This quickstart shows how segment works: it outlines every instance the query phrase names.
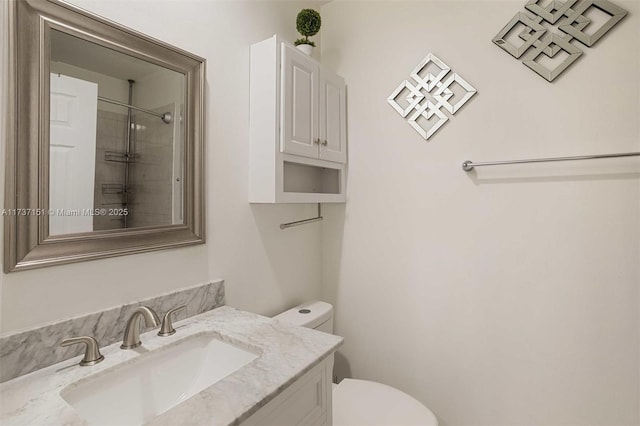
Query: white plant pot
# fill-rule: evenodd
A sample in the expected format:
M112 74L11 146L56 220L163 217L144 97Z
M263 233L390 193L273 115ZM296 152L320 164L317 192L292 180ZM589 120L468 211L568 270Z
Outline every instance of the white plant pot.
M314 46L307 44L298 44L300 45L295 46L304 53L309 56L311 56L313 51Z

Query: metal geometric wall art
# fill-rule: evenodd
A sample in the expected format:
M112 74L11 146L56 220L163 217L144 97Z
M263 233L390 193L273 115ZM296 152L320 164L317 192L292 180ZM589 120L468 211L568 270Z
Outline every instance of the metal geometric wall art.
M457 73L450 73L451 68L430 52L413 70L410 74L412 80L405 80L394 90L387 100L392 107L404 118L408 117L407 121L426 141L449 120L449 116L443 112L443 109L453 116L477 91Z
M582 55L583 51L572 43L573 39L588 47L592 46L627 14L625 10L606 0L529 0L524 7L530 13L522 12L517 13L505 27L493 38L493 42L516 58L522 58L523 64L530 68L550 82L557 77ZM563 61L551 67L544 66L538 59L542 54L552 59L561 51L567 53ZM597 28L593 29L594 23L586 15L595 12L606 15L605 21ZM552 31L545 27L544 23L557 26L558 33ZM524 28L516 37L508 37L508 34L517 32L519 28ZM518 44L513 43L517 40Z

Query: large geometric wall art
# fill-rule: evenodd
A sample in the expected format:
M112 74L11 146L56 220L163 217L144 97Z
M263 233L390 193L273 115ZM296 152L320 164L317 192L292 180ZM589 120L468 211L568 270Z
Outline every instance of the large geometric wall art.
M477 91L457 73L450 73L451 68L430 52L413 70L410 74L412 80L405 80L394 90L387 100L392 107L426 140L432 136L449 120L449 116L444 113L443 109L451 115L455 114Z
M592 46L627 14L625 10L606 0L529 0L524 7L529 13L519 12L511 20L493 39L494 43L516 58L522 58L522 63L550 82L556 78L584 53L581 49L571 42L573 38L588 48ZM553 58L563 51L564 59L550 66L546 66L539 59L543 55L549 58ZM597 28L592 28L597 25L587 17L591 12L606 16ZM520 30L516 37L508 37L509 34Z

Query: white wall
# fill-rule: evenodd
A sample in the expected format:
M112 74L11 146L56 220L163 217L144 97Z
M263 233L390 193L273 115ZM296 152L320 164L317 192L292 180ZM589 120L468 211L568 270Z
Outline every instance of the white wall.
M337 362L338 374L378 380L407 391L429 406L445 425L624 425L640 423L639 404L640 158L486 168L468 175L461 170L461 162L640 151L640 2L614 0L631 13L551 85L490 41L526 2L500 1L331 2L323 7L322 56L324 63L342 75L348 83L349 188L347 206L327 206L324 211L324 297L336 305L336 331L347 338ZM429 51L437 55L476 88L479 93L427 143L386 103L386 98Z
M272 314L304 300L318 296L321 272L320 224L284 231L279 230L278 223L313 216L315 205L250 206L247 200L248 185L249 45L278 33L293 41L296 37L295 18L298 11L310 3L269 1L247 2L225 1L124 1L72 0L71 2L115 21L201 56L207 58L207 244L198 246L7 274L2 276L0 330L7 332L105 308L218 278L225 278L228 305L259 313ZM0 179L0 187L4 186L4 174ZM4 153L4 140L0 150Z

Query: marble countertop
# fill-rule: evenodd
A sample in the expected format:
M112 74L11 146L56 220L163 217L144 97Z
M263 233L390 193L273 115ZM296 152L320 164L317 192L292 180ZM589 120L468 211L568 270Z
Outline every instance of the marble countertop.
M148 422L153 425L236 425L245 420L287 387L333 352L343 342L341 337L287 324L265 317L224 306L175 323L177 333L168 338L156 336L157 329L141 335L142 346L132 350L120 350L120 342L100 349L106 360L92 367L80 367L78 363L82 357L73 358L0 384L0 424L5 425L81 425L87 424L60 395L61 390L78 381L130 362L150 351L160 351L181 339L206 332L218 333L222 340L241 346L253 349L260 354L257 359L199 393Z

